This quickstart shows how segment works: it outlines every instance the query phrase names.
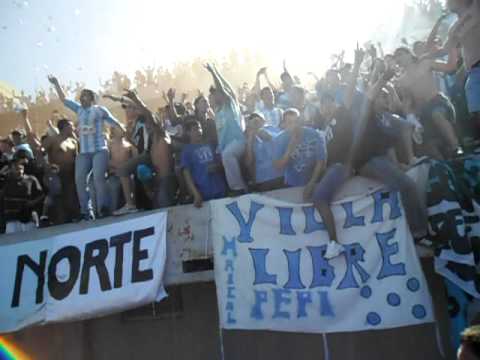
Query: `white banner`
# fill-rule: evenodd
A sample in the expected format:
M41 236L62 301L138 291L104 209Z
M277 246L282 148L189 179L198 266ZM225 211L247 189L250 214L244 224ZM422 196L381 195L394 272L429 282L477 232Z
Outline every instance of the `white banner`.
M0 333L15 331L30 325L84 319L121 311L161 299L166 296L163 284L163 278L166 255L166 213L155 214L117 222L113 224L95 227L39 240L0 245L0 272L2 279L0 283Z
M391 328L434 321L430 295L403 212L398 193L379 190L355 198L345 199L333 206L340 241L346 250L338 257L327 261L323 256L329 238L319 215L311 205L292 204L257 195L246 195L237 199L226 199L212 202L212 230L215 258L215 274L221 328L230 329L258 329L297 332L328 333Z

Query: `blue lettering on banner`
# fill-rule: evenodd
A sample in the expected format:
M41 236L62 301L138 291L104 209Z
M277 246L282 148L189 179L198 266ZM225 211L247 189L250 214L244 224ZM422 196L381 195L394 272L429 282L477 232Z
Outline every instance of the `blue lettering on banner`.
M305 287L302 282L300 276L300 261L301 249L297 249L299 250L293 251L283 250L284 253L287 259L289 277L287 282L284 286L285 289L304 289Z
M324 291L320 291L319 293L320 297L320 315L326 317L334 317L335 315L331 304L328 296L328 292Z
M265 291L254 290L255 303L254 304L252 308L250 316L255 319L260 320L262 320L264 317L262 310L262 304L267 303L267 292Z
M370 275L363 269L359 263L360 261L364 262L364 257L365 251L359 243L353 243L344 245L345 249L344 254L346 262L346 271L344 277L341 281L337 289L358 288L359 286L354 274L354 267L360 276L362 282L365 283L369 279Z
M231 271L233 274L234 269L233 264L233 260L229 259L227 259L225 263L225 266L224 271L227 272Z
M325 259L324 256L327 246L323 245L324 246L308 246L307 248L311 256L313 272L313 277L309 288L324 287L331 287L335 277L334 267L329 264L328 260Z
M273 275L268 273L266 269L266 257L270 249L260 249L248 248L253 261L254 270L255 276L253 285L266 284L277 284L277 275Z
M228 286L227 289L227 298L230 299L234 299L236 298L234 293L235 289L235 286Z
M259 248L247 247L251 258L254 272L252 302L250 309L250 318L261 321L268 317L272 319L299 319L311 317L336 317L335 304L330 301L330 290L336 278L335 268L325 256L327 245L307 246L308 254L303 254L303 261L308 261L306 257L310 256L311 266L311 278L302 272L308 269L302 262L302 253L304 248L291 249L279 248L278 244L271 247ZM255 241L252 235L257 213L266 205L251 201L247 220L239 209L239 204L235 201L226 206L238 223L240 231L238 236L231 238L223 237L223 247L220 255L225 256L226 288L226 323L231 324L236 323L236 292L235 261L239 254L236 243L251 243ZM356 293L362 301L372 301L374 290L373 285L367 283L371 276L365 269L365 250L360 243L344 244L345 270L335 290L358 289ZM406 265L402 262L394 263L392 257L399 253L399 244L395 239L397 228L387 232L375 234L382 261L376 280L380 280L393 276L406 276ZM372 224L383 222L385 218L393 220L402 216L399 192L376 191L372 196L374 204ZM280 234L289 236L296 235L293 220L295 208L277 206L279 230ZM304 235L326 230L325 225L313 206L303 206L302 210L305 217ZM343 229L366 225L365 216L355 215L354 210L354 202L349 201L341 204L346 216ZM396 307L403 305L399 294L389 291L383 299L385 306ZM379 312L371 311L366 314L366 323L372 326L377 326L384 322ZM414 318L420 319L426 316L425 306L418 304L410 309ZM417 291L419 287L419 280L412 278L405 282L409 291ZM285 269L272 272L275 267L282 263ZM284 259L277 254L282 249ZM272 243L276 234L272 231ZM263 290L262 285L268 285Z
M286 311L282 311L282 304L289 305L291 302L290 296L292 291L284 289L280 289L276 288L278 289L273 289L274 297L274 311L273 318L281 318L288 319L290 318L290 314Z
M313 232L322 230L326 230L324 223L315 219L315 215L316 209L312 206L308 206L310 207L302 207L305 217L305 226L304 233L307 234L313 233Z
M293 228L292 226L291 219L293 212L293 208L277 207L275 208L279 211L280 223L280 234L285 235L296 235L296 233Z
M308 309L309 305L315 303L318 308L320 317L335 317L335 313L327 291L322 291L316 292L301 290L294 291L281 288L273 288L268 291L264 290L253 290L254 303L250 311L250 318L262 321L265 317L264 308L264 304L271 304L273 307L273 314L271 314L271 319L290 319L296 312L296 318L305 318L309 316ZM271 308L267 306L267 309Z
M258 211L265 206L254 201L251 201L248 219L248 221L245 220L238 206L238 202L236 201L226 205L227 208L237 221L240 228L240 232L238 236L238 241L242 243L248 242L252 242L254 240L251 236L251 229Z
M389 219L392 220L399 218L401 215L401 211L399 199L399 193L396 191L387 193L387 192L380 190L372 194L374 201L374 214L371 223L379 223L384 221L383 212L383 205L387 203L390 207L390 215Z
M343 227L346 229L356 226L365 226L365 220L364 216L355 216L353 212L353 202L349 202L343 203L341 204L346 214L345 222Z
M236 320L234 316L235 310L235 305L233 300L236 300L235 289L236 291L234 276L235 273L234 260L237 257L236 242L235 236L230 241L223 235L223 248L221 254L222 256L226 257L224 270L227 274L227 291L226 298L230 300L228 300L225 305L225 309L227 313L227 317L226 322L229 324L235 324Z
M228 240L224 235L223 237L223 248L221 254L223 255L227 255L227 252L230 250L232 253L233 257L237 257L237 254L235 237L234 237L230 240Z
M297 291L297 301L298 305L297 312L297 318L307 317L306 307L308 303L309 304L312 303L312 297L311 292L307 291Z
M390 244L387 242L395 237L396 229L392 229L392 230L386 233L376 233L376 238L380 248L382 257L382 266L378 275L377 274L377 279L381 280L387 277L398 275L406 275L405 264L403 263L392 264L390 257L397 254L399 250L399 247L397 242Z
M227 314L227 323L230 324L235 324L237 319L233 318L233 312L231 311L230 310Z

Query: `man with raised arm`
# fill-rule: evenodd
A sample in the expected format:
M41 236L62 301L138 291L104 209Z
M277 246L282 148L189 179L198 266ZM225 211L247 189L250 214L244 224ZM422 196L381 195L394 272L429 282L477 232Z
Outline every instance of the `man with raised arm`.
M265 122L265 126L271 127L279 129L280 123L282 119L282 111L279 107L275 106L275 101L274 88L268 77L267 72L267 68L263 67L257 72L255 85L252 91L257 95L260 100L256 105L256 111L262 114L264 118ZM262 75L267 81L268 86L262 88L260 81Z
M227 181L230 189L236 194L240 194L247 191L247 187L242 175L240 166L242 157L245 151L246 143L242 128L242 118L238 101L233 89L229 83L224 79L215 66L206 63L205 67L212 76L214 81L215 87L213 94L213 98L215 110L215 119L218 137L218 147L221 155Z
M352 75L348 84L343 103L345 105L338 105L333 93L325 92L321 97L321 104L320 111L326 125L325 133L326 135L328 159L327 164L327 168L318 184L322 172L315 172L310 179L304 190L304 199L309 200L313 198L314 206L320 214L327 230L329 237L329 242L325 256L328 258L332 258L340 254L343 248L338 242L338 239L335 226L335 220L330 206L335 195L352 174L352 165L349 160L349 157L353 140L354 128L353 115L351 112L355 87L361 64L363 61L365 54L363 50L357 48L355 52L355 62Z
M80 151L75 161L75 180L77 193L80 204L81 215L84 220L91 220L95 218L87 190L87 177L93 170L93 184L96 196L96 201L99 218L108 215L108 199L105 175L107 171L109 159L105 128L106 124L117 127L124 131L124 126L104 107L95 104L95 94L92 90L86 89L82 90L80 96L80 103L67 99L57 78L51 75L47 78L55 88L59 98L65 106L77 114Z

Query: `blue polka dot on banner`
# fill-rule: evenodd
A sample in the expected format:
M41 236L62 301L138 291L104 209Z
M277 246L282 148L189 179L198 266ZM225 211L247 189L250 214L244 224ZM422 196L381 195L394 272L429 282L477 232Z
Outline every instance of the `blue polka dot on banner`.
M420 286L420 284L417 278L413 277L407 281L407 287L409 291L415 292L419 290Z
M370 287L368 286L363 286L360 291L360 294L363 298L368 299L372 295L372 291Z
M380 315L374 312L371 312L367 314L367 323L370 325L375 326L381 323L381 319Z
M395 307L400 305L401 301L401 300L400 296L396 293L389 293L387 296L387 303L390 305Z
M418 319L422 319L425 318L426 314L426 311L424 306L422 305L416 304L418 305L413 306L412 311L413 316Z

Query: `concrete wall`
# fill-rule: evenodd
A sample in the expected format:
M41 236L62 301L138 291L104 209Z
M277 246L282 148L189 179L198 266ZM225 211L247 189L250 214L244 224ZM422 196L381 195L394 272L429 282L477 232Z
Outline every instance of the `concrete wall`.
M180 360L194 359L201 360L221 359L221 339L218 327L218 318L215 287L213 282L183 285L178 287L178 293L162 305L165 310L158 319L128 319L126 313L113 315L87 321L30 328L14 334L7 335L7 338L17 344L36 360L75 360L79 359L100 360L115 359L122 360L145 359ZM352 360L374 360L378 359L401 360L440 359L436 344L435 327L431 324L389 330L331 334L327 336L331 359ZM299 334L262 331L223 331L223 341L224 359L233 360L297 359L314 360L324 359L322 335L313 334ZM454 353L448 343L448 325L446 300L441 278L434 274L432 259L421 259L429 283L442 336L444 349L447 353L447 359L454 359ZM183 302L183 311L174 311L174 305Z

